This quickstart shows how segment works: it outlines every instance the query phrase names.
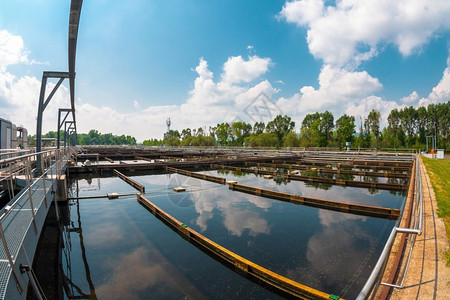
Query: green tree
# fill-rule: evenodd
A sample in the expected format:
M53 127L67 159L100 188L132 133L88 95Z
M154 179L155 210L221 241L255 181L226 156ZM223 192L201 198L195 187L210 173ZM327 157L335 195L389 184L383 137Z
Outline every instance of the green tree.
M277 147L278 141L278 140L275 134L269 132L265 132L258 135L252 135L246 138L245 137L245 141L249 146L254 147Z
M354 116L349 116L345 114L339 118L336 122L336 139L340 147L345 147L345 143L348 142L354 143L355 124L355 120Z
M374 135L376 139L378 139L380 134L380 124L381 116L380 112L374 109L372 109L367 118L368 130L369 128L370 133Z
M209 136L210 136L214 138L215 136L215 132L216 134L217 127L214 126L214 127L209 126Z
M205 147L214 146L216 145L216 141L215 141L214 137L210 136L199 135L193 139L193 145L197 146L201 146Z
M183 129L181 133L181 137L184 141L185 138L186 140L187 138L192 136L191 129L189 128L185 129Z
M265 126L264 122L260 121L262 122L255 122L254 126L253 124L253 129L252 134L257 135L258 135L264 132L265 128Z
M316 147L320 145L323 138L323 136L320 130L321 122L320 114L316 112L317 113L306 115L302 122L302 125L300 131L300 145L304 147Z
M430 127L429 125L428 135L436 135L437 143L437 148L444 148L449 149L450 147L449 143L450 113L450 101L446 102L448 103L432 104L427 107L428 112Z
M168 139L174 137L178 139L181 137L181 136L178 130L171 130L168 132L164 133L164 139Z
M161 146L165 143L161 140L155 139L147 139L149 140L144 140L143 143L144 146Z
M165 138L164 141L165 145L170 146L179 146L180 144L180 139L174 136L170 136L172 137Z
M333 115L328 110L323 113L318 113L310 114L306 115L302 123L300 134L300 144L305 147L316 146L324 147L328 146L331 141L332 137L332 130L334 126L334 119Z
M92 128L88 133L77 133L77 143L81 145L136 145L136 139L131 136L124 136L126 135L117 136L110 133L103 134L98 131ZM64 136L62 132L61 138Z
M196 132L196 135L194 136L198 136L201 135L201 136L205 135L205 133L202 127L199 127Z
M324 111L326 112L320 114L321 119L320 130L325 137L326 140L326 144L322 146L328 146L330 143L332 139L332 131L334 127L334 117L332 113L328 111Z
M181 136L178 130L171 130L168 132L164 133L164 143L168 146L179 146L180 144L180 138Z
M450 101L446 102L448 103L443 103L436 105L438 106L439 116L439 135L438 144L440 148L444 148L448 151L450 151Z
M253 127L249 124L241 121L237 121L237 122L232 123L231 127L232 137L232 144L235 146L242 146L244 139L250 135L252 128Z
M400 122L401 126L404 130L407 135L407 146L410 147L415 143L415 133L417 118L417 112L411 105L410 107L406 107L400 111Z
M284 143L283 146L286 147L299 147L299 136L294 132L296 131L291 131L286 135L284 139Z
M274 119L267 124L266 129L267 132L272 133L276 136L278 141L277 146L281 147L283 144L283 140L286 135L292 130L293 130L295 126L295 122L291 120L290 116L284 115L286 116L277 115Z
M355 147L364 148L368 147L368 146L366 142L364 127L363 125L364 123L361 116L360 117L360 123L359 132L357 137L355 140Z
M428 115L427 108L422 106L417 109L417 130L418 138L420 143L425 144L426 142L426 137L428 129Z
M388 117L388 126L383 135L385 140L384 143L384 147L395 148L403 147L405 144L405 134L400 122L400 113L397 109L393 109L390 113Z
M231 139L231 134L232 136L231 130L231 126L227 123L219 123L221 124L217 124L216 135L218 144L222 146L228 145Z

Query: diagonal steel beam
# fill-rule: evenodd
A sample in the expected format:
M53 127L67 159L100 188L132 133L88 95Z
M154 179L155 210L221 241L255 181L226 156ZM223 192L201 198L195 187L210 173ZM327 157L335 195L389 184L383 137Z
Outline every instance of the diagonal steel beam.
M36 140L36 152L42 152L42 129L43 117L44 111L50 101L65 78L68 78L69 76L68 72L64 72L44 71L43 74L39 99L37 117ZM46 87L48 78L60 78L57 84L47 98L45 98ZM37 174L41 174L42 170L41 169L41 157L39 154L37 157L37 165L36 170Z
M65 78L61 77L58 82L53 89L49 95L46 100L43 104L43 110L45 110L45 109L52 98L56 92L60 85L61 85Z
M59 109L58 118L57 135L57 149L61 148L60 147L60 130L62 126L62 125L66 120L68 116L68 114L73 110L71 109ZM62 113L64 112L66 113L62 121L61 120L61 113Z

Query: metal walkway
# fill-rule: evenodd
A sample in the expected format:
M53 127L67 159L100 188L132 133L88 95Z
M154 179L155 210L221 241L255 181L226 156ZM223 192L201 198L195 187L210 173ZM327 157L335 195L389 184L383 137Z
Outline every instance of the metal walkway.
M0 299L26 299L28 284L31 280L33 287L33 274L31 267L42 228L49 208L56 197L56 183L61 174L65 172L68 155L63 155L59 160L59 152L54 150L41 152L43 174L36 178L31 177L31 169L36 153L16 158L4 160L0 162L3 171L1 182L5 183L9 182L23 185L24 187L5 207L0 210L0 233L2 241L0 245ZM19 171L10 171L17 170L20 165Z

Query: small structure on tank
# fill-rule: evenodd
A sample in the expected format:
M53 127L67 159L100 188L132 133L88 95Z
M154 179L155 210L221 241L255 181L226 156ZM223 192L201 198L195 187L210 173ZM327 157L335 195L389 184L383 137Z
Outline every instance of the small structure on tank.
M350 151L351 142L346 142L347 151Z

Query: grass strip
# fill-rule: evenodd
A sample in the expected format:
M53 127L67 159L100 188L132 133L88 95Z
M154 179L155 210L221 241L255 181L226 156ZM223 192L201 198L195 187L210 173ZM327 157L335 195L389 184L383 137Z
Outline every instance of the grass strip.
M444 220L447 236L448 240L450 240L450 160L444 159L433 159L422 157L423 161L425 165L433 187L436 197L438 208L437 215ZM450 267L450 248L446 248L444 255L446 259L447 267Z

